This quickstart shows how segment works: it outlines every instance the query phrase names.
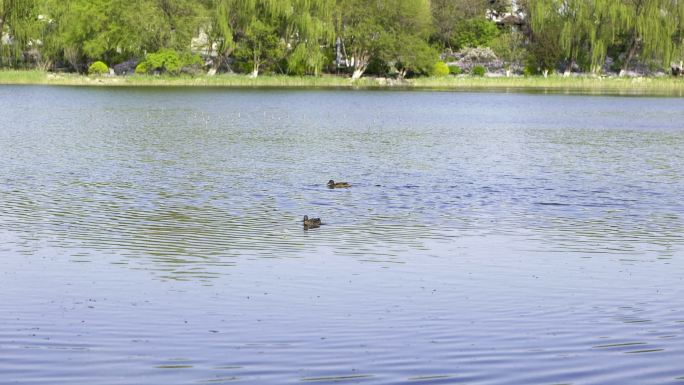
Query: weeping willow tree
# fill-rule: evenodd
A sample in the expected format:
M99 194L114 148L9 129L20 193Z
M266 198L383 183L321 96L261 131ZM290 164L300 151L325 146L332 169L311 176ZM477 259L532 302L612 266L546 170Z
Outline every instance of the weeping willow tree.
M588 2L583 0L538 0L532 3L531 25L533 30L538 34L544 34L553 27L560 27L559 36L560 42L564 55L568 62L565 71L568 74L576 62L580 52L581 45L586 41L588 32L586 28L594 28L591 24L586 22L588 18L589 9Z
M684 17L684 1L676 0L538 0L530 2L531 16L531 25L534 32L543 34L560 26L559 40L567 65L565 70L566 75L580 58L587 62L593 72L598 72L605 62L609 48L619 46L622 65L621 74L627 70L635 57L639 55L645 60L649 60L663 67L668 66L676 54L681 54L682 46L681 34Z
M247 32L252 29L256 22L274 26L287 48L286 54L290 56L287 66L296 67L303 67L308 72L318 74L324 63L324 57L321 51L321 43L330 42L334 37L332 25L333 0L215 0L215 12L210 32L217 59L214 64L213 72L231 55Z
M626 7L620 1L610 0L594 0L593 18L589 22L594 26L588 31L589 57L590 65L592 73L599 73L605 63L608 49L618 41L620 32L623 28L626 11Z
M201 3L194 0L171 1L159 0L140 0L132 2L125 0L42 0L43 4L41 14L50 21L44 32L42 52L56 63L68 64L77 71L85 71L89 62L102 60L111 65L128 59L141 57L147 52L153 52L166 48L181 51L187 50L190 45L192 37L196 34L204 11Z
M624 8L621 20L621 29L625 39L623 64L622 65L621 74L627 70L636 55L640 54L643 59L650 60L658 64L661 68L669 66L675 55L681 55L682 43L680 36L683 26L682 21L684 17L684 1L672 0L622 0L621 3Z
M684 5L684 1L680 0L677 5L677 11L676 13L678 29L673 39L673 45L674 49L673 56L674 54L673 61L680 61L676 64L680 70L684 67Z
M569 74L580 58L590 63L592 71L597 71L604 63L608 46L615 37L614 21L618 19L620 11L619 3L614 0L538 0L531 3L531 25L534 32L538 34L544 34L559 30L558 39L567 63L565 69L565 75Z
M22 57L24 52L32 45L39 43L39 37L40 24L38 17L36 2L33 0L0 0L0 65L15 65Z
M50 53L56 62L65 61L75 70L80 72L85 70L88 58L106 59L107 53L116 49L110 32L111 18L107 13L109 2L104 0L87 1L83 0L50 0L47 7L48 17L54 21L54 27L46 42L45 51Z
M281 32L286 44L290 49L288 53L288 69L290 73L319 75L327 59L321 48L332 44L335 36L333 22L333 17L335 4L334 0L293 0L292 5L292 14L285 18L281 18Z
M211 5L209 0L110 0L113 3L118 2L122 3L112 10L130 9L139 15L143 15L150 21L130 25L148 40L143 41L148 50L170 49L181 51L187 50L192 40L198 33L200 28L208 19L208 11ZM123 14L130 17L131 10ZM132 24L127 19L127 25ZM145 30L140 30L144 26Z

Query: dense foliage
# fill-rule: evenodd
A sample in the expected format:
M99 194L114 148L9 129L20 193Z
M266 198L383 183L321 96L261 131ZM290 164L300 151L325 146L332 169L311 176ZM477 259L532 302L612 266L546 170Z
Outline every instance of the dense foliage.
M184 71L188 73L195 73L199 67L204 63L198 54L192 54L184 52L180 53L170 49L163 49L153 53L147 54L144 60L137 65L135 72L139 74L162 73L177 75Z
M390 76L400 78L425 75L438 76L489 72L537 74L581 72L602 73L651 72L681 65L684 55L684 0L516 0L342 0L56 0L0 0L0 67L98 73L111 66L117 74L134 72L120 68L135 68L135 73L162 74L236 72L257 76L261 73L316 75L323 73L345 73L354 78L366 75Z

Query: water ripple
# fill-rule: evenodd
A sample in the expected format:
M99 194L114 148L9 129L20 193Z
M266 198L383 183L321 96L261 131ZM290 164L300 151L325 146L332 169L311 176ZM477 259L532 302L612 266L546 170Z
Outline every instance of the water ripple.
M490 384L674 384L682 381L684 319L681 284L684 250L684 130L680 99L448 93L106 89L9 87L0 92L0 260L0 373L8 383L131 384L247 383ZM302 226L303 215L323 218L323 226L306 231ZM349 181L351 189L327 189L328 179Z

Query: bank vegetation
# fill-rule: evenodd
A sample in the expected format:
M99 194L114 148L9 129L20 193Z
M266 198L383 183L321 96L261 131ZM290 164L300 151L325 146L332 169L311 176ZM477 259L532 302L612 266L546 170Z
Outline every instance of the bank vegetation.
M241 74L253 78L264 74L280 83L285 76L296 77L295 82L343 84L329 75L357 80L363 77L383 78L393 84L413 80L406 84L438 83L461 84L465 75L506 77L560 74L564 76L649 76L680 75L684 54L684 0L519 0L512 3L508 0L139 0L0 0L0 68L52 72L69 81L68 72L103 77L138 74L142 77L121 81L127 83L146 82L144 75L155 75L211 83L206 77L221 74ZM223 77L218 83L237 82L236 78ZM326 78L322 80L300 80L305 76ZM444 80L417 80L430 77Z

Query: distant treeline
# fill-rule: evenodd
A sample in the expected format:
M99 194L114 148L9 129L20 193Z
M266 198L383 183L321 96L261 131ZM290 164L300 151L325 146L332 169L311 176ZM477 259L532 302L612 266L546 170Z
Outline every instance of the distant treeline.
M111 67L118 73L208 73L224 72L317 75L324 73L348 74L357 78L365 74L396 77L456 74L463 72L480 73L486 70L510 73L589 72L595 73L669 70L671 66L681 66L684 44L684 0L516 0L383 0L0 0L0 68L27 68L58 71L107 73Z

